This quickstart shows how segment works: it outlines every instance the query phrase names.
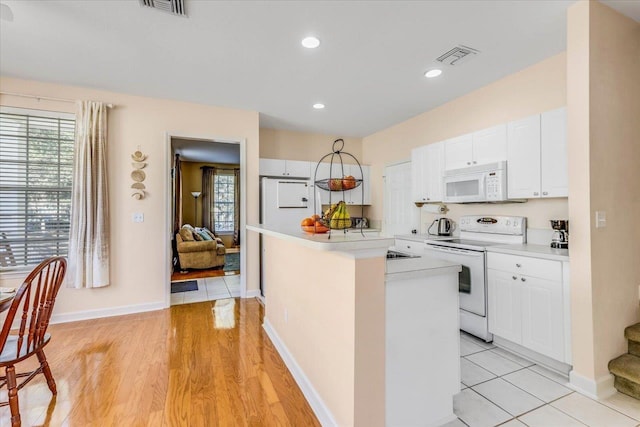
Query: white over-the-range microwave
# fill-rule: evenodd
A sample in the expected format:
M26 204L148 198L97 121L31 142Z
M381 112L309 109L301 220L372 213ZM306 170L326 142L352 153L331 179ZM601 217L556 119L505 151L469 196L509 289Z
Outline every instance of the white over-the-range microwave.
M499 161L501 162L492 163L465 168L445 171L443 177L444 194L443 195L443 202L447 203L468 203L491 202L507 201L507 178L506 161Z

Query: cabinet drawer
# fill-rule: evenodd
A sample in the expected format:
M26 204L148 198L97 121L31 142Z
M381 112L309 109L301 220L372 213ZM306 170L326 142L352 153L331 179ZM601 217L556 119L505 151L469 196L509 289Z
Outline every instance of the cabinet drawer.
M562 281L562 273L561 262L530 257L505 254L495 253L488 252L487 267L490 269L505 271L512 273L534 277L560 282Z
M418 254L423 252L425 248L426 244L422 242L400 239L395 239L395 247L398 251L411 253Z

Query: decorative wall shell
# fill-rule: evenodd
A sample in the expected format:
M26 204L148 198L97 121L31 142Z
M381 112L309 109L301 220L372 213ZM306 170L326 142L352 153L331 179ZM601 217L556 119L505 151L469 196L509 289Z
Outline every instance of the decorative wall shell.
M148 163L143 163L147 156L138 149L130 156L135 161L131 163L134 170L131 173L131 177L135 182L130 186L135 191L130 195L137 200L141 200L145 198L146 194L146 186L142 183L146 178L146 173L142 169L146 167Z

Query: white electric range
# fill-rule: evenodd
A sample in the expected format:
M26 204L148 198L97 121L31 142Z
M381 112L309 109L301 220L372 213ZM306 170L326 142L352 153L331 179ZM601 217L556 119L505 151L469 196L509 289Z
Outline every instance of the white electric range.
M488 331L487 306L487 279L486 248L493 245L516 244L526 243L526 217L469 215L461 217L458 226L460 232L459 237L429 239L425 240L427 253L432 257L461 264L463 269L459 274L460 318L460 329L485 340L489 342L493 340L493 336Z

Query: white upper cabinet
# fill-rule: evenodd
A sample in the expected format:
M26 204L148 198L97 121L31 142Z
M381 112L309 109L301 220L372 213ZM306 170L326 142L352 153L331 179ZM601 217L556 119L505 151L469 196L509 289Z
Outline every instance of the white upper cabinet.
M540 197L540 177L541 173L540 166L540 115L538 114L519 120L508 123L507 166L508 185L507 183L508 198L512 199Z
M566 125L566 108L559 109L531 116L508 124L507 152L508 156L508 195L509 199L548 197L568 197L568 181Z
M484 164L507 160L507 128L506 123L473 133L473 164Z
M425 202L438 202L442 201L443 191L443 183L442 179L444 159L444 142L438 142L413 149L411 154L412 182L412 198L414 202L424 203Z
M445 157L445 170L457 169L467 167L472 165L473 157L473 134L467 134L444 141L445 149L444 147Z
M496 162L506 160L507 156L507 128L505 124L499 125L469 134L464 135L445 141L445 170L457 169L471 166Z
M566 108L559 109L543 113L541 117L541 193L543 197L568 197L568 172L566 116Z
M263 176L276 176L302 178L309 178L311 175L311 163L307 161L284 160L278 159L269 159L261 158L259 161L259 174Z

